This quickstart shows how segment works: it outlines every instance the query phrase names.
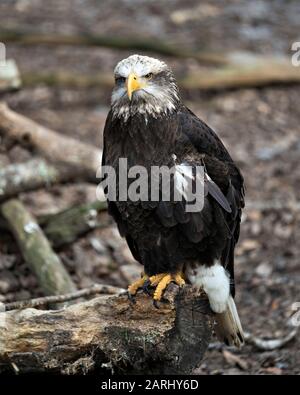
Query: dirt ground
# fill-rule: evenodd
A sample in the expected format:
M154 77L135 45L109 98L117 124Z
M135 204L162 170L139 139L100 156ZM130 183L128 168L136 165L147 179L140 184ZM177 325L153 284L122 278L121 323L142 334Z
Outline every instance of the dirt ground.
M299 204L300 182L300 87L291 85L215 92L185 91L181 93L188 106L216 130L241 168L246 180L246 208L243 218L241 237L236 253L237 303L245 330L258 336L269 338L280 337L290 332L289 319L292 314L292 305L300 300L299 286L300 282L299 258L300 252L300 208ZM200 50L227 51L248 50L262 54L290 54L291 43L299 40L299 27L300 3L296 0L253 0L188 1L170 0L100 0L18 0L0 2L1 27L69 34L86 32L156 38L184 47ZM85 90L37 85L1 97L15 110L58 131L101 147L103 126L109 106L109 91L90 88ZM138 275L141 269L134 260L113 224L106 229L94 231L75 243L60 250L59 254L80 289L96 282L107 283L124 287ZM117 61L129 55L129 52L98 48L36 46L31 48L10 43L7 47L8 58L14 58L22 73L46 71L70 71L85 74L111 72ZM229 351L241 358L238 362L226 354L225 348L213 348L208 352L196 374L300 374L300 342L299 337L282 349L270 352L261 352L248 345L241 351ZM39 296L41 292L9 235L0 234L0 301L5 302ZM79 203L95 200L95 186L87 184L69 184L22 195L22 201L36 214L55 212ZM0 152L0 166L24 161L33 155L16 145L10 152ZM179 60L164 57L165 61L172 65L176 74L189 69L196 70L201 68L194 59Z

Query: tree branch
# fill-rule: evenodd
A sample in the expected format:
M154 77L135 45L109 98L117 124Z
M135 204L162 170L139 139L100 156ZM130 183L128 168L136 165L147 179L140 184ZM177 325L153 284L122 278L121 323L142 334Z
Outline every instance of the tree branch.
M191 73L187 75L179 82L181 86L187 89L202 89L213 90L239 88L269 86L269 85L282 84L300 83L300 72L299 68L295 67L291 64L290 58L286 57L274 57L260 56L249 53L239 52L241 53L228 53L228 62L226 66L199 73Z
M35 219L25 208L19 200L11 200L1 205L1 211L3 216L7 221L17 241L18 245L27 264L35 274L42 289L46 295L58 295L76 291L76 288L74 284L59 258L52 249L47 239Z
M0 202L17 195L20 193L30 191L56 183L63 182L72 179L74 176L74 171L70 171L70 169L56 166L49 164L44 159L33 159L25 163L9 165L0 170Z
M248 333L245 333L245 339L247 343L252 345L261 351L273 351L282 348L287 344L293 340L295 339L298 334L299 330L299 328L297 327L291 331L285 336L281 338L273 339L264 339L257 337L252 334Z
M70 166L75 171L79 174L85 175L96 182L96 173L101 163L102 152L90 145L69 137L64 136L57 132L47 128L13 111L4 103L0 101L0 133L6 137L15 141L26 147L30 146L34 148L43 156L56 164L58 163Z
M108 295L125 293L126 291L124 289L108 285L98 284L94 284L92 287L79 290L68 294L51 296L42 297L28 300L11 302L6 304L2 304L2 308L1 311L6 311L22 309L29 308L35 308L53 304L66 302L75 300L84 297L88 297L93 296L97 294L104 294Z
M0 41L5 42L14 42L23 45L31 45L66 46L89 46L104 47L125 50L132 50L148 52L155 52L162 55L183 58L193 58L204 64L220 65L226 63L226 58L220 54L203 51L199 52L193 49L182 49L167 43L160 40L144 38L116 36L104 36L88 34L74 35L45 34L21 31L17 29L0 30Z

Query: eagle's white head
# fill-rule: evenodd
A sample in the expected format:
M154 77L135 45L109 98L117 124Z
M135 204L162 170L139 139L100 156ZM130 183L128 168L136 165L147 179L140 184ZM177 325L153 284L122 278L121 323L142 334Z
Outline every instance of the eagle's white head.
M177 108L179 103L179 97L178 90L175 79L172 72L165 63L157 59L146 56L136 55L132 55L118 63L114 71L115 81L115 86L113 90L111 103L113 115L117 117L121 117L126 120L131 116L137 114L143 114L147 120L147 116L157 117L174 112Z

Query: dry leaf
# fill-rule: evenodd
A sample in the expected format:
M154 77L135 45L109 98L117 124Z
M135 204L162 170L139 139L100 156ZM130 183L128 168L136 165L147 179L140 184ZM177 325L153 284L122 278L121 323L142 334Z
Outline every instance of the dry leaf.
M227 363L228 363L232 366L236 366L243 370L248 370L249 366L248 362L243 359L240 357L232 353L227 350L223 350L223 355Z
M268 373L274 375L282 375L283 371L280 369L276 367L270 367L262 370L264 371L262 372Z

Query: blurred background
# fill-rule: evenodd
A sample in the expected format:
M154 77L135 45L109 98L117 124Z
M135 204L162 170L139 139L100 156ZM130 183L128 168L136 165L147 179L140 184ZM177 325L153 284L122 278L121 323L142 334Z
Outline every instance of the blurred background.
M205 1L155 0L0 0L0 42L5 43L7 59L11 59L9 77L0 69L0 77L7 82L0 90L0 99L15 111L59 133L101 149L103 127L110 103L113 69L118 61L134 53L147 54L164 60L172 67L179 82L183 100L200 117L217 131L245 176L247 205L243 219L241 239L236 252L237 302L245 330L261 337L281 337L290 330L288 324L293 304L300 301L299 241L300 237L300 165L300 68L291 65L292 43L300 40L300 2L296 0L209 0ZM140 274L141 268L134 260L105 211L98 210L92 217L88 228L81 229L76 236L61 243L49 240L79 290L98 282L125 287ZM221 348L209 350L197 374L300 374L299 337L279 350L261 352L249 345L235 355L238 359L231 358ZM41 296L44 292L11 233L4 224L0 229L0 301L4 303ZM41 221L65 210L95 201L96 183L82 179L53 184L17 195L27 210ZM27 162L38 156L36 150L19 142L7 142L0 115L0 171L12 165Z

